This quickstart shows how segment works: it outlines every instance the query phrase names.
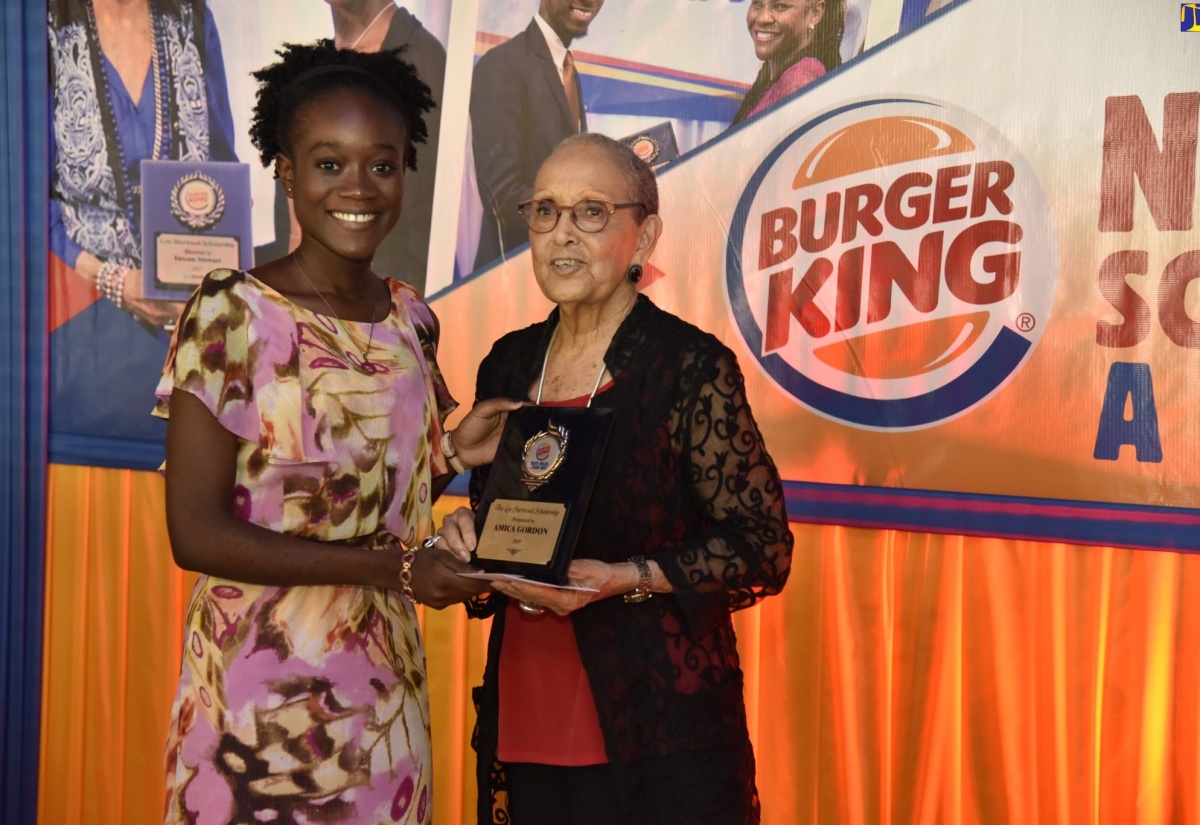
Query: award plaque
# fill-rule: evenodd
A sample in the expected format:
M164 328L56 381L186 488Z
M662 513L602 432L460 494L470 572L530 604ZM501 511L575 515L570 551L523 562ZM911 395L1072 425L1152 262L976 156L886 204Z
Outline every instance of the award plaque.
M679 155L677 142L671 121L665 121L648 129L620 139L620 142L630 147L639 158L656 170L660 167L676 159Z
M217 268L246 269L253 265L249 168L247 164L220 162L141 161L142 189L143 288L145 297L163 300L185 301L207 273Z
M509 413L482 495L476 521L478 541L473 564L488 573L515 574L531 580L563 585L611 429L612 410L595 408L531 406Z

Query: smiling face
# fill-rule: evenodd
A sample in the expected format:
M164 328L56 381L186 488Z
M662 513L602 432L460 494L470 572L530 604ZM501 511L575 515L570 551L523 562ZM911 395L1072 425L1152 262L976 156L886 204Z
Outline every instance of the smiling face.
M807 46L812 38L812 30L822 18L824 11L824 0L752 0L747 11L747 25L754 44L756 56L773 67L786 68L794 54Z
M652 252L662 225L657 215L645 216L642 210L634 208L614 211L604 228L594 233L582 232L574 223L569 208L561 214L554 229L544 233L529 232L535 276L544 295L558 305L601 308L622 305L629 300L634 289L625 276L630 263L644 264ZM541 167L535 181L533 197L552 201L560 206L569 206L587 198L623 204L635 200L626 177L603 149L585 145L573 145L555 152Z
M331 262L326 255L349 261L369 260L399 218L403 199L405 158L409 148L407 129L399 113L370 93L354 89L340 89L316 98L298 110L288 137L289 154L281 154L276 162L280 178L293 200L296 218L304 234L301 243L306 258Z
M541 0L539 14L558 35L564 44L569 46L572 40L586 36L590 24L604 4L604 0Z

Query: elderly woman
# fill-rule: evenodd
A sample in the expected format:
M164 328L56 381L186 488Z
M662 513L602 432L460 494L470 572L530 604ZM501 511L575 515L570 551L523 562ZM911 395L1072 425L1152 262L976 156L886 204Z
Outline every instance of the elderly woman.
M520 206L530 234L535 275L542 292L558 306L545 321L501 338L479 368L477 397L529 398L543 405L593 405L614 410L614 423L568 579L593 591L563 590L510 581L494 581L495 592L469 606L472 616L493 616L484 685L477 690L480 821L486 823L758 823L759 805L743 699L743 682L730 614L782 589L787 577L792 546L780 480L750 411L735 356L716 338L659 309L635 288L662 228L652 171L626 147L603 136L586 134L567 139L540 168L532 200ZM463 507L448 518L440 532L455 553L475 548L473 513ZM489 467L480 467L471 478L471 502L477 507Z
M845 25L843 0L751 0L747 9L747 27L752 38L756 55L763 62L757 77L745 96L731 124L735 124L771 106L841 65L840 49Z

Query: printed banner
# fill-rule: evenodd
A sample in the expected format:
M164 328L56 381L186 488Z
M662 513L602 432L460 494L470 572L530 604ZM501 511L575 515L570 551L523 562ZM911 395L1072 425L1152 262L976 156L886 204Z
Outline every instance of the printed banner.
M1190 549L1200 548L1196 357L1200 342L1200 235L1194 223L1199 96L1192 75L1200 53L1192 4L1157 4L1151 12L1104 0L1083 15L1030 0L826 0L813 25L813 49L788 67L772 61L781 24L765 17L790 6L741 0L594 0L548 5L550 20L536 20L539 0L430 0L372 7L388 25L355 46L383 49L408 36L409 54L441 100L433 145L420 148L421 174L407 178L404 222L375 260L377 271L423 286L443 322L442 362L457 397L469 398L477 365L497 337L549 311L531 276L524 228L515 212L538 166L562 137L586 129L624 140L657 168L666 231L642 285L655 302L723 338L738 354L756 414L790 489L791 514L807 520ZM82 0L52 0L49 7L53 108L51 450L54 461L154 468L162 457L162 429L147 411L179 302L152 298L142 260L139 165L144 158L249 164L255 261L287 254L299 237L286 202L248 143L253 70L269 62L280 43L331 35L350 46L343 3L280 0L157 3L156 31L185 45L156 61L143 90L127 84L106 57ZM1154 73L1096 55L1159 55Z
M160 0L152 4L152 58L144 78L124 77L101 47L134 49L122 32L101 32L88 0L50 0L48 7L52 104L51 219L51 341L50 458L55 462L150 469L162 464L164 424L149 415L171 328L188 295L173 282L194 276L178 266L199 258L259 262L284 255L298 242L298 231L271 170L263 168L247 136L256 86L249 73L271 62L280 44L332 37L345 46L372 50L403 47L440 103L451 3L440 0L407 0L403 4L375 3L366 29L359 6L313 0ZM174 273L144 272L144 262L141 167L146 162L186 162L202 170L209 163L239 161L250 166L251 215L245 215L245 193L227 207L238 218L237 239L218 249L214 239L201 253L182 236L164 236L156 260L175 261ZM430 142L419 151L421 170L406 177L405 209L400 223L375 258L376 271L423 287L431 227L440 110L429 119ZM166 206L151 216L156 235L163 220L174 225Z
M403 47L440 105L428 118L430 141L418 150L419 171L407 174L402 219L374 260L375 270L431 294L525 246L515 207L538 165L562 137L584 128L625 139L660 168L725 132L751 92L765 109L815 73L752 90L763 52L782 38L775 22L753 36L748 11L763 5L735 0L619 0L545 4L553 23L543 31L534 22L541 0L373 0L351 3L321 0L163 0L154 5L155 59L143 80L122 76L99 44L122 45L119 35L101 38L87 0L49 0L54 150L51 201L52 360L51 459L58 462L149 468L161 464L164 430L147 412L172 325L185 299L144 268L139 168L142 161L241 162L250 167L251 239L256 263L286 255L299 241L299 231L271 169L263 168L247 134L256 89L249 73L271 62L280 44L332 36L340 45L366 50ZM870 0L824 0L829 14L804 17L818 35L824 72L857 55L899 25L900 0L873 0L896 20L868 33ZM548 119L569 117L569 105L560 73L548 75L549 37L573 15L581 17L564 36L573 52L580 111L572 127ZM503 57L523 45L535 49L537 56ZM495 50L501 68L475 67ZM435 217L435 194L445 207Z
M634 0L544 4L550 20L537 20L538 3L527 0L479 0L470 100L470 137L454 270L457 278L516 255L527 242L526 230L516 213L516 205L530 196L535 170L560 140L582 131L598 132L634 145L646 160L658 169L725 132L732 124L774 104L820 76L859 56L866 45L870 0L829 0L809 10L808 4L685 0ZM812 44L804 57L771 83L764 77L764 61L775 58L809 26ZM565 80L562 53L570 53L576 77ZM574 115L569 97L577 86L584 115Z
M791 483L790 514L803 520L1200 550L1200 429L1195 425L1200 371L1200 237L1195 214L1200 38L1178 29L1174 5L1151 13L1110 0L1081 15L1052 3L969 0L935 11L924 23L843 66L670 164L660 172L664 229L645 291L657 304L712 332L735 349L747 378L752 406L782 473ZM447 329L473 319L445 364L454 386L464 385L496 336L544 317L548 307L538 294L495 313L495 297L536 293L526 252L437 297L433 304ZM1158 54L1162 69L1144 73L1095 55Z

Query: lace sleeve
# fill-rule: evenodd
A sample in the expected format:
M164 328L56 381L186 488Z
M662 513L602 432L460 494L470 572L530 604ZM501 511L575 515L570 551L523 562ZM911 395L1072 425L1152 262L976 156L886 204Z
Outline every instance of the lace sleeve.
M793 541L786 517L783 487L775 465L768 454L746 398L743 378L734 356L725 349L712 355L696 354L682 374L695 386L683 392L675 410L685 475L696 505L704 513L709 526L675 549L652 555L674 588L686 614L700 623L715 599L728 611L746 608L769 595L779 593L788 577Z

